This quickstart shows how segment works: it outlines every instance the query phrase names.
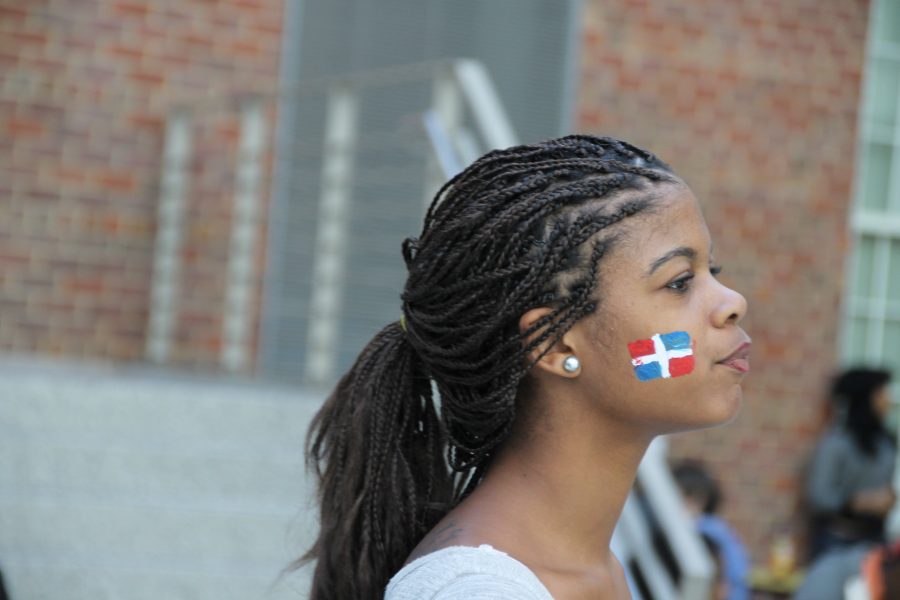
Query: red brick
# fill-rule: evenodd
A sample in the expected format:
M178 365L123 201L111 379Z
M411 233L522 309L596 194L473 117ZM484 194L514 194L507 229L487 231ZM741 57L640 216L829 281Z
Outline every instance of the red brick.
M145 17L149 12L148 2L129 2L121 1L116 3L113 6L115 13L124 17Z
M85 173L83 169L66 168L61 166L54 170L54 174L60 181L68 183L83 183L86 179Z
M104 288L104 284L103 280L98 278L92 279L83 279L69 278L63 285L64 291L69 294L78 295L86 293L91 294L102 292Z
M239 41L231 44L228 46L229 54L233 54L236 56L246 56L255 57L261 55L262 49L258 43L250 41Z
M46 34L23 31L15 31L10 33L4 33L4 36L8 36L14 47L25 45L47 44L48 39Z
M135 179L133 175L125 173L120 173L109 171L98 175L93 179L103 188L113 191L128 192L134 190L136 185Z
M151 72L138 70L130 72L128 77L137 83L158 86L165 82L166 78L166 74L162 72Z
M16 137L28 137L45 134L45 130L44 125L40 122L36 120L17 118L12 118L6 121L7 134Z
M139 48L128 47L120 45L117 45L110 48L109 51L110 55L116 58L122 58L136 61L141 59L144 55L144 51Z
M2 5L0 8L0 20L4 20L6 22L19 21L26 17L28 13L26 9L23 7L11 5Z

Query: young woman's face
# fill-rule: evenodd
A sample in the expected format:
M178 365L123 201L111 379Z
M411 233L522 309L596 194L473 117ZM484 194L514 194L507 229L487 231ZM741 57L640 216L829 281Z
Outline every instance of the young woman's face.
M710 235L694 194L684 185L666 184L658 187L657 208L636 220L610 253L603 259L597 312L571 329L581 367L576 382L606 414L653 434L710 426L732 419L741 403L741 382L749 368L749 337L738 324L748 310L745 298L716 279L718 266L713 257Z
M884 385L875 391L871 400L873 411L883 423L886 420L891 408L890 386Z

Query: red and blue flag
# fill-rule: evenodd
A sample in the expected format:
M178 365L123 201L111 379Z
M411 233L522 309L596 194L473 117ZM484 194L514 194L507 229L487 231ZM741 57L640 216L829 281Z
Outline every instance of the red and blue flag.
M631 356L635 374L640 381L646 381L659 378L671 378L689 374L694 369L694 357L691 339L688 333L683 331L678 331L669 333L652 335L650 339L638 340L627 345Z

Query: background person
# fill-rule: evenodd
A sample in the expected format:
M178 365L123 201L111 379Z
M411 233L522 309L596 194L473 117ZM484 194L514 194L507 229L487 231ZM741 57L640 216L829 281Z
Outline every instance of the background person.
M750 597L747 579L749 575L750 561L743 543L735 531L716 513L720 505L722 497L720 487L703 463L695 460L685 460L673 467L673 476L681 491L689 512L695 520L697 530L705 540L709 549L714 555L718 569L714 599L719 600L746 600Z
M896 499L892 484L896 446L884 423L891 404L889 391L890 373L877 369L855 368L839 374L833 382L831 394L835 407L834 422L822 438L815 449L807 483L808 502L814 518L811 553L814 558L831 549L864 542L883 543L885 519Z
M859 573L862 559L874 546L883 543L885 519L897 499L892 484L896 451L896 444L884 424L891 404L889 392L890 373L880 369L852 368L839 374L834 380L830 395L835 405L833 424L825 433L815 449L807 481L807 502L812 512L813 523L810 538L810 552L813 560L803 584L795 596L796 600L825 600L842 598L844 585L848 578Z

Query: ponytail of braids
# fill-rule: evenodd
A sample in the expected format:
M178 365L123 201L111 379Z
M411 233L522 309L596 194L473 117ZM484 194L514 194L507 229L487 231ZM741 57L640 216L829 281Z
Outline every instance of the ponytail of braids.
M362 352L354 365L342 378L310 426L306 459L318 477L321 508L321 533L306 558L317 558L311 599L380 598L386 582L384 573L394 573L403 563L411 549L448 509L452 480L443 457L445 442L433 400L430 382L399 323L392 323L379 332Z

